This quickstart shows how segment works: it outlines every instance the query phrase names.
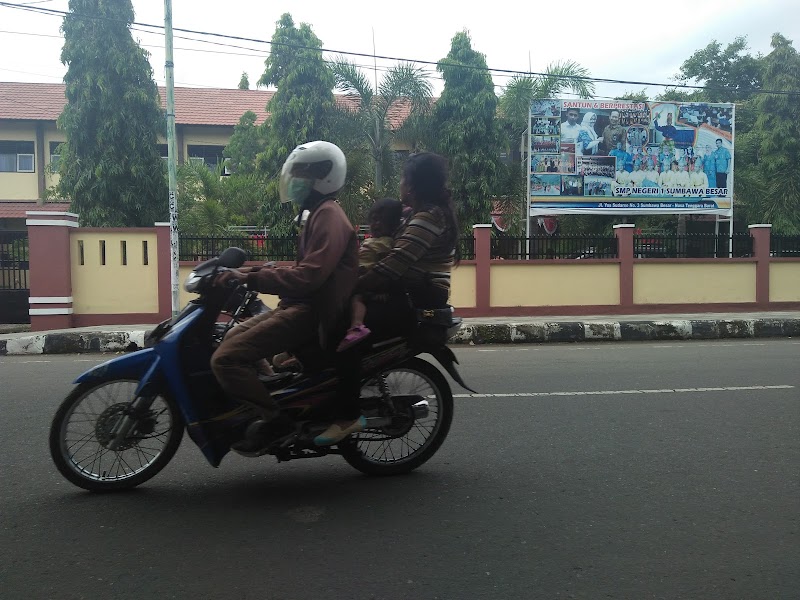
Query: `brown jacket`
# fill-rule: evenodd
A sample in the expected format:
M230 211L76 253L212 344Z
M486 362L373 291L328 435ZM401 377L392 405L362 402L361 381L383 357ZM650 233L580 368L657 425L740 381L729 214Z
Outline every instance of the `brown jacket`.
M284 303L308 303L313 307L320 320L322 339L341 317L354 290L358 275L358 245L355 230L340 206L334 200L323 200L311 213L302 231L297 263L290 267L265 268L247 275L247 286L264 293L279 295Z

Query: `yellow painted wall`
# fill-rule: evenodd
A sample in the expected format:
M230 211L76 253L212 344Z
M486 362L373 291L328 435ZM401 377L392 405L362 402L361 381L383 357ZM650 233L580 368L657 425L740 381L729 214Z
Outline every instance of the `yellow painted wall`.
M5 121L0 128L0 140L7 141L25 141L34 142L34 173L0 173L0 196L4 200L37 200L39 196L37 173L42 167L36 157L36 129L35 122L23 125L11 124Z
M455 268L451 275L451 287L450 304L457 308L467 308L475 306L476 298L476 269L475 265L461 264Z
M633 301L638 304L667 304L756 302L756 263L726 263L722 262L696 263L654 263L634 264L634 279Z
M465 308L475 306L476 287L475 282L475 265L459 265L453 273L450 302L453 306ZM185 306L190 300L197 297L197 295L186 292L183 285L194 266L188 265L181 265L179 270L180 276L180 288L179 303L181 307ZM260 299L268 306L273 308L278 305L279 297L260 293Z
M587 264L589 261L559 264L540 264L536 265L520 264L491 264L490 304L495 307L530 306L614 305L619 304L619 268L617 264Z
M769 300L773 302L800 301L800 261L796 262L783 262L770 264L770 296Z
M71 267L74 313L83 314L158 313L158 263L156 233L81 232L78 228L71 236ZM124 239L127 243L127 265L122 265L121 243ZM106 265L101 265L100 240L105 240L106 254ZM143 265L143 240L148 242L148 265ZM84 246L84 265L80 264L79 241Z
M226 146L233 132L233 128L223 127L205 127L183 126L183 156L188 158L188 145L219 145Z

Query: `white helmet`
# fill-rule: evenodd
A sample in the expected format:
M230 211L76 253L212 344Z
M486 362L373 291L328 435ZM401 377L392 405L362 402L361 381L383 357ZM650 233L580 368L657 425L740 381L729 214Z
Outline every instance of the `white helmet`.
M318 192L323 197L331 196L340 190L344 185L346 173L346 159L344 154L338 146L326 141L313 141L297 146L283 164L280 180L280 187L279 191L281 202L285 203L290 201L302 206L311 194L312 190Z

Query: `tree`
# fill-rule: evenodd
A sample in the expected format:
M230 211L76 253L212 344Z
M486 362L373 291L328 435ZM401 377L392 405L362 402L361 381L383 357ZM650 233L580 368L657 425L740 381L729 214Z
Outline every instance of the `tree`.
M67 140L60 151L58 195L71 200L71 209L80 214L83 223L92 226L149 226L166 218L168 189L163 166L157 147L158 136L165 124L147 53L133 39L129 28L134 18L131 0L69 0L70 13L64 18L62 28L65 40L60 60L69 68L64 78L67 103L58 121L59 127L65 131Z
M296 27L290 14L286 13L280 19L271 40L272 46L271 52L265 63L265 70L257 84L261 86L275 86L277 90L266 107L271 116L265 125L265 149L257 157L256 166L268 179L267 195L265 199L265 223L279 235L293 231L290 207L281 206L279 202L277 178L283 163L293 149L304 142L322 139L330 139L330 124L334 110L333 90L335 83L333 74L323 59L321 49L322 43L308 24L303 23Z
M247 111L240 119L239 123L234 127L234 131L222 154L228 159L228 164L234 173L241 174L249 174L256 172L256 156L265 150L266 144L264 133L264 128L256 124L257 116L253 111Z
M790 40L776 32L771 41L772 50L761 62L761 80L766 92L760 94L754 102L756 118L753 128L743 139L743 157L748 159L743 168L737 163L737 180L742 177L743 189L748 192L745 198L748 214L754 221L772 223L776 233L800 234L800 92L800 56ZM791 90L796 93L771 93ZM740 158L737 152L736 161Z
M270 116L267 126L267 147L260 158L263 168L270 172L276 172L289 154L297 145L305 142L329 137L329 123L334 106L333 90L335 83L334 75L323 59L321 50L322 42L313 32L309 24L303 23L296 27L290 14L286 13L280 19L272 39L272 50L265 62L265 71L257 83L262 86L274 86L278 89L267 105Z
M341 109L353 117L362 133L363 139L371 154L374 165L374 188L377 194L383 193L384 183L383 173L392 167L391 141L392 137L389 125L389 113L392 108L404 104L410 105L410 116L425 114L430 110L432 88L423 70L408 63L401 63L389 69L374 89L368 79L354 63L341 58L333 62L332 68L336 81L336 89L344 92L346 97L354 102L351 106L346 106Z
M247 73L243 72L241 76L240 81L238 85L238 89L243 90L249 90L250 88L249 78Z
M503 132L508 159L501 168L501 176L498 188L498 208L506 216L511 230L523 230L526 217L525 202L527 191L527 162L523 161L526 151L521 151L528 143L525 135L528 129L531 101L535 99L556 98L566 90L585 98L591 98L595 92L594 83L588 80L590 74L588 70L573 61L558 61L547 65L544 74L533 76L515 76L504 89L499 101L499 110L500 124Z
M434 149L449 159L451 167L451 183L463 230L470 232L473 224L490 222L491 200L496 193L496 185L499 173L499 158L502 146L500 131L496 117L498 100L494 92L494 85L485 60L485 56L472 48L468 31L460 31L452 38L450 51L447 56L438 62L437 70L441 72L444 82L443 91L433 110L431 130L436 132Z
M711 42L704 48L696 52L683 63L676 78L683 84L693 79L706 87L700 94L692 94L692 98L712 102L732 102L744 100L751 97L753 90L761 87L761 71L759 63L760 57L754 57L747 53L748 48L746 36L738 37L723 49L721 44L715 40Z

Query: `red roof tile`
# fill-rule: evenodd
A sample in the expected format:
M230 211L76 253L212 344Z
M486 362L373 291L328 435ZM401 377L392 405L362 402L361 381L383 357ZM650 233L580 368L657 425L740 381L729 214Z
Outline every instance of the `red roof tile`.
M258 117L257 122L262 124L268 115L266 107L274 92L270 91L209 88L197 88L175 87L176 123L184 125L233 126L238 124L240 117L248 110L255 112ZM65 103L65 84L0 82L0 119L56 121ZM398 128L409 114L411 104L406 101L396 102L389 112L389 125L392 130ZM342 95L336 95L338 105L354 107L358 105L358 101ZM166 102L166 89L159 86L162 108Z
M25 218L27 211L39 211L44 210L48 211L69 212L70 203L49 203L41 204L35 201L26 202L24 201L0 201L0 218L6 219L13 218Z

